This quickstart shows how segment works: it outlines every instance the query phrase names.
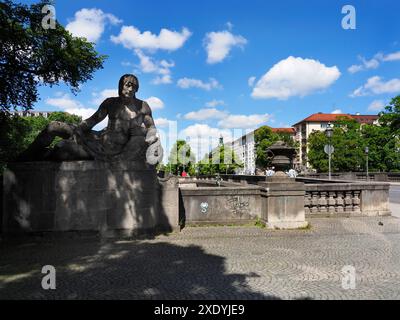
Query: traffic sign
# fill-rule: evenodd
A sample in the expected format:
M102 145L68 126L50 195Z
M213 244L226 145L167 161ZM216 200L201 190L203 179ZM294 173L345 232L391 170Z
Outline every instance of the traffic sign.
M328 145L328 144L324 146L324 152L329 155L333 153L334 153L334 149L333 145Z

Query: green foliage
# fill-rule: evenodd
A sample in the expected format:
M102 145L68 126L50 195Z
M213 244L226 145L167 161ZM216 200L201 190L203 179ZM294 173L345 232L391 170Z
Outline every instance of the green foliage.
M359 171L362 169L365 162L364 149L364 144L361 143L361 133L359 124L353 119L344 118L344 119L337 121L333 130L333 134L331 142L335 149L332 155L332 171ZM308 140L309 147L308 158L310 163L317 171L326 172L328 171L328 157L324 150L324 146L330 143L324 132L316 131L311 133Z
M171 152L168 159L168 163L166 166L166 172L171 173L177 175L183 172L184 169L187 172L192 176L195 174L195 167L194 169L195 161L195 157L191 149L189 144L188 144L183 140L177 140L173 147L172 146Z
M0 88L0 110L8 110L20 107L29 110L38 99L37 87L42 84L51 86L63 82L69 86L74 94L79 90L79 85L92 78L94 72L101 68L106 57L97 53L93 44L88 42L83 38L75 38L56 21L55 29L43 29L42 20L45 15L41 12L44 5L52 4L50 0L43 0L36 4L29 5L17 4L9 0L5 0L0 3Z
M369 147L368 160L368 165L369 171L398 171L400 168L400 158L399 130L396 126L396 122L399 118L400 112L400 96L393 99L390 106L386 107L386 112L382 113L379 121L380 125L371 125L365 124L361 126L357 121L347 118L341 118L335 124L332 140L332 144L335 150L332 156L332 171L344 172L345 171L366 171L366 160L365 147ZM328 144L328 139L323 132L316 131L310 134L308 142L309 149L308 158L311 166L321 172L328 172L328 156L324 151L324 145Z
M4 170L6 163L14 160L18 155L29 146L40 132L52 121L61 121L72 124L77 124L81 122L81 117L62 112L55 112L50 114L48 118L42 116L32 117L26 117L12 116L4 112L0 112L0 173ZM51 146L57 143L61 139L55 139Z
M213 175L217 173L224 174L234 174L238 168L244 167L240 160L234 152L229 146L221 145L216 148L201 161L197 165L200 175Z
M286 133L274 133L270 127L266 126L263 126L255 131L256 155L256 166L260 168L265 169L270 166L271 160L268 156L266 150L273 144L278 141L282 141L286 144L291 147L299 148L299 143L294 140L290 134Z
M391 101L389 105L385 107L385 111L380 113L380 117L379 121L382 126L389 126L391 130L392 133L398 136L400 136L400 95L399 95L394 98Z
M273 132L271 128L267 126L263 126L258 129L254 132L256 147L256 166L263 169L271 165L270 164L271 159L267 155L266 150L274 143L279 140L279 135Z

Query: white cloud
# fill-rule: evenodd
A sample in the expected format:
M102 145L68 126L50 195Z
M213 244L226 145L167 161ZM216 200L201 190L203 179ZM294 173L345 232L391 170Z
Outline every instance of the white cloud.
M375 54L373 58L367 61L364 57L360 56L359 55L358 59L361 60L362 64L357 65L353 65L347 69L350 73L354 73L370 69L374 69L378 68L381 62L387 62L400 60L400 50L399 52L391 53L386 55L382 53L379 53Z
M221 105L221 106L225 105L225 102L223 100L219 100L213 99L213 100L206 103L206 107L217 107L215 106Z
M368 79L366 84L356 89L350 96L352 97L356 97L370 95L375 95L387 93L400 93L400 79L396 78L390 80L386 82L382 81L382 78L378 76L375 76Z
M193 120L200 121L208 119L221 119L226 117L227 113L223 111L218 110L214 108L207 108L205 109L201 109L197 111L193 111L188 113L184 115L184 118L188 120Z
M104 100L110 97L118 97L118 90L116 89L105 89L100 92L95 92L91 94L95 97L94 98L92 101L92 103L96 105L100 105Z
M153 96L146 99L145 100L149 105L152 110L161 109L164 107L164 104L162 100L156 97Z
M382 55L378 53L372 59L368 60L361 56L358 57L359 60L361 60L362 64L358 65L352 65L352 66L348 68L348 71L353 74L364 70L370 69L374 69L378 68L382 59Z
M113 15L104 13L102 10L93 8L91 9L84 8L76 12L73 20L69 22L66 26L66 30L67 30L77 37L82 37L86 38L90 42L97 42L100 38L102 34L107 23L114 25L121 23L122 21Z
M182 28L182 32L173 31L163 28L157 36L149 31L142 32L138 29L133 26L122 26L119 36L111 36L111 41L117 44L122 44L125 48L132 49L143 49L155 51L156 50L164 50L173 51L181 48L191 35L191 32L186 28Z
M233 28L233 24L232 23L228 21L226 24L227 27L230 32Z
M180 88L187 89L193 87L203 89L209 91L212 89L221 88L221 86L218 82L218 81L213 78L209 78L209 82L204 82L201 80L191 78L187 78L185 77L178 80L177 84Z
M57 98L50 98L46 99L45 103L51 106L58 107L56 108L62 109L62 111L81 116L83 120L87 119L95 113L98 109L91 108L87 108L78 101L70 98L69 94L65 94ZM105 119L98 124L92 129L96 130L100 130L107 126L108 118L107 116Z
M169 124L170 122L171 121L165 118L155 118L154 120L156 127L167 127Z
M46 99L45 103L51 106L57 107L63 109L81 108L82 104L78 101L70 98L68 94L59 95L61 94L57 92L57 98L50 98Z
M152 83L157 84L167 84L172 83L171 72L170 68L174 67L175 63L172 61L169 62L165 60L157 61L151 57L144 54L141 50L137 49L135 53L138 57L140 61L139 67L142 72L147 73L154 73L159 75L154 79L153 79Z
M374 111L378 112L383 110L385 106L385 104L383 100L374 100L368 107L368 111Z
M251 87L253 87L255 82L256 78L257 77L253 76L249 78L248 81L248 85Z
M400 51L397 51L399 52L389 54L384 56L383 59L383 61L395 61L400 60Z
M230 128L245 129L249 129L254 128L270 120L271 116L268 114L255 114L251 115L230 115L218 122L218 126L222 128Z
M190 145L191 149L198 160L203 159L204 155L209 152L214 148L218 146L219 139L222 135L225 143L229 142L233 140L233 132L230 130L211 127L205 124L194 124L186 128L179 133L179 137L187 141Z
M157 77L153 79L151 83L156 85L163 84L168 84L172 83L172 79L170 75L164 75L162 76L157 76Z
M342 110L341 109L337 109L333 111L332 110L331 114L343 114Z
M306 96L316 91L328 88L331 85L339 78L341 74L339 70L336 66L328 67L316 60L290 56L286 59L279 62L272 67L257 83L252 92L252 97L260 99L276 98L281 100L285 100L293 96Z
M225 30L220 32L213 32L207 33L204 40L204 44L206 48L207 54L207 63L212 64L222 62L228 55L231 49L236 46L242 48L248 42L245 38L239 35L235 35L230 32Z

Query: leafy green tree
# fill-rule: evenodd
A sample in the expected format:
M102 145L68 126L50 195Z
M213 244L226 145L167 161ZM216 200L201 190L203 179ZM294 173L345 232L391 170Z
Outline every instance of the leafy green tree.
M199 169L199 173L202 175L212 175L217 173L224 174L232 174L236 172L236 169L244 167L240 160L235 153L231 148L225 145L220 145L211 152L200 162L197 165Z
M272 131L271 127L263 126L256 130L254 134L256 146L256 166L260 168L264 169L270 165L271 160L268 156L266 150L273 144L279 140L280 136Z
M167 172L177 175L185 170L187 172L191 175L195 175L195 169L194 167L196 159L190 147L190 145L183 140L177 140L173 146L170 153L168 160L168 164L166 166Z
M97 53L93 44L88 42L83 38L73 37L63 26L56 22L54 29L44 29L41 22L45 16L42 12L43 7L52 3L51 1L43 0L36 4L29 5L17 4L9 0L5 0L0 3L0 89L0 111L20 107L27 110L32 108L35 102L39 99L37 89L41 85L47 85L51 86L62 82L70 86L72 92L76 93L79 89L79 85L92 78L94 72L101 68L106 57Z
M397 140L393 134L390 126L380 125L382 126L370 125L364 125L362 128L362 135L364 140L364 144L369 148L368 158L369 162L369 171L394 171L400 169L399 164L399 155L397 149Z
M393 134L397 134L398 137L400 134L400 95L399 95L394 98L393 98L388 106L386 106L384 111L380 113L380 117L379 121L382 126L389 126Z
M335 149L332 155L332 171L361 171L365 162L364 150L365 146L361 134L360 125L356 120L347 118L342 118L337 120L334 125L333 134L331 142ZM330 143L324 132L316 131L310 134L308 141L309 148L308 157L311 166L321 172L328 172L328 156L324 151L324 146Z
M23 117L17 116L13 116L5 112L0 112L0 172L2 172L7 162L13 161L19 154L29 146L40 132L52 121L61 121L72 124L77 124L81 122L81 116L73 115L63 112L55 112L50 114L48 118L41 116L32 117L30 116ZM55 139L50 147L54 146L61 138Z

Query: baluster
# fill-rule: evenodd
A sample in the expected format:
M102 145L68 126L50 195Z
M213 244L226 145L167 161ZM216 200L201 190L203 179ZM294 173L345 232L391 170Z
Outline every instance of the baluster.
M336 201L334 197L335 197L335 192L331 192L330 190L329 195L328 204L329 208L328 206L328 211L330 214L334 214L335 212L335 207Z
M356 213L361 213L360 206L360 195L361 191L358 190L353 192L354 193L352 201L353 203L353 212Z
M319 193L317 192L312 192L311 209L311 213L318 213L318 207Z
M304 206L305 214L309 214L311 212L310 208L311 204L311 194L310 192L306 192L304 200Z
M344 205L343 192L337 192L336 205L336 212L339 213L343 213L344 211Z
M327 213L327 200L326 198L327 192L323 191L320 192L320 197L318 202L319 206L319 212L322 213Z
M352 212L353 210L352 193L352 191L347 191L345 192L346 196L344 200L345 202L345 212Z

